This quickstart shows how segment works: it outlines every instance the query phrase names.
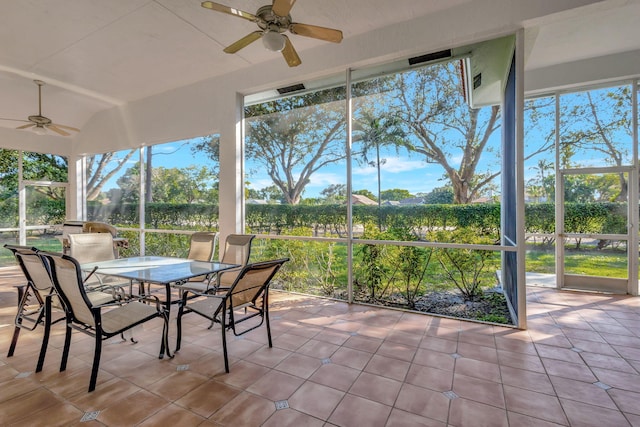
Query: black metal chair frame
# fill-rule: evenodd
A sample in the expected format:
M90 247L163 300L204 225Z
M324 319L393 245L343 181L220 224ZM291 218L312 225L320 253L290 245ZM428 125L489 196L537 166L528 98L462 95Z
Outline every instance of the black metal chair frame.
M55 289L52 282L49 283L49 290L44 296L42 292L47 289L39 289L36 285L31 274L22 257L31 256L37 258L39 263L38 249L33 247L5 244L4 247L11 251L14 255L27 281L26 284L16 286L18 293L18 310L14 322L15 327L7 357L13 357L21 329L25 329L31 331L35 330L38 325L42 324L44 329L41 347L35 372L39 372L42 370L50 335L50 330L52 325L64 320L64 315L54 320L52 318L52 299L56 297ZM37 308L29 310L26 308L31 305L32 298L35 298L37 302ZM51 274L47 269L47 275Z
M125 301L92 306L83 284L82 273L79 263L73 258L67 255L42 252L38 253L44 263L49 265L54 286L61 300L66 313L66 327L65 340L60 368L60 373L66 369L70 346L72 330L80 331L95 338L94 356L88 392L95 390L102 349L102 341L110 338L156 317L162 317L164 322L163 334L161 343L160 358L164 355L165 349L170 356L168 342L168 317L166 312L157 297L144 296L129 299ZM155 303L157 311L153 314L125 326L115 331L107 332L102 328L102 308L121 306L137 301L151 303ZM72 304L62 288L55 268L56 257L71 262L75 265L75 274L80 293L85 303L89 308L93 316L93 325L86 324L75 316Z
M225 372L230 372L229 367L226 334L227 330L232 330L235 336L240 336L253 330L265 323L266 325L269 347L272 347L272 341L268 308L268 293L271 280L288 258L278 260L255 263L244 266L228 290L224 293L215 294L198 292L187 290L183 293L177 317L177 329L176 352L180 350L182 335L182 316L192 312L198 314L214 323L219 323L221 327ZM235 291L246 276L253 271L273 268L271 274L259 285L259 289L255 291L255 297L250 301L234 306L234 296L246 290ZM213 298L221 300L213 313L206 313L200 310L196 311L186 302L198 297ZM242 330L235 329L237 325L257 316L261 316L260 323ZM245 315L238 318L234 310L245 309ZM251 311L247 315L247 309Z

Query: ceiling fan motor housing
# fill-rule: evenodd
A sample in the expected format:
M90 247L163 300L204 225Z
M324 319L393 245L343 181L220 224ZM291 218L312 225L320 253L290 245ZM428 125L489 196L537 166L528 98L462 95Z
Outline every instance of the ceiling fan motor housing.
M266 5L257 10L256 16L258 17L257 24L263 31L272 31L282 33L288 30L292 22L291 15L283 16L279 16L274 13L271 5Z

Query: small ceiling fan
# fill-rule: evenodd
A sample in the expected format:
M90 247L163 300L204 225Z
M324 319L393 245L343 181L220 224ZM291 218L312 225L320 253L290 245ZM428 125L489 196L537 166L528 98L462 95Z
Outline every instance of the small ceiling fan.
M224 52L233 54L257 40L261 38L266 48L273 51L281 51L285 60L290 67L301 65L301 60L288 37L282 33L287 31L294 34L337 43L341 42L343 36L340 30L293 22L289 13L296 0L273 0L273 4L260 7L255 15L234 8L210 1L201 2L202 7L215 11L230 14L256 23L260 29L251 33L225 48Z
M68 136L72 135L66 130L78 132L81 131L74 127L53 123L52 120L42 115L42 94L41 96L42 87L45 83L40 80L34 80L34 82L38 87L38 114L34 115L28 116L28 120L4 119L0 119L1 120L18 121L27 122L28 124L17 127L16 129L23 129L34 128L33 131L39 134L47 134L46 130L48 129L62 136Z

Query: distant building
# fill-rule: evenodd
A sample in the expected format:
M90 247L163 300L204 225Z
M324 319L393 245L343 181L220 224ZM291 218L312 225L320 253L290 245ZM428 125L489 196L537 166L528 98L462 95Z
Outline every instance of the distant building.
M269 204L268 203L266 200L262 199L247 199L246 202L246 204L265 205Z
M352 200L351 200L353 205L377 205L378 203L363 195L353 194L352 195Z
M387 206L400 206L400 202L398 201L386 201L382 203L382 205Z
M411 197L413 198L408 198L400 200L399 203L401 205L415 205L424 204L424 198L420 197Z

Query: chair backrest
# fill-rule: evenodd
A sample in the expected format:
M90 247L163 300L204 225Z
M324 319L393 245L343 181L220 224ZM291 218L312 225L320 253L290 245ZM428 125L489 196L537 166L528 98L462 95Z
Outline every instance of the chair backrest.
M251 250L251 245L252 241L255 237L255 235L240 234L231 234L226 237L224 252L221 262L231 264L246 265L249 261Z
M250 264L243 267L230 288L227 293L227 307L240 307L245 304L254 302L258 298L267 290L273 277L284 263L289 260L287 258Z
M187 258L193 260L210 262L213 258L217 243L217 233L213 232L197 232L191 235L189 251Z
M53 284L67 311L67 316L72 320L77 321L95 328L95 323L91 308L92 304L86 294L82 278L82 273L78 261L69 256L57 253L43 252L38 253L44 265L48 265L51 272L51 276L53 280Z
M114 249L113 238L110 233L82 233L80 234L69 234L70 246L70 255L74 258L81 264L98 261L103 261L115 259L115 254Z
M35 288L35 289L43 295L49 294L53 286L49 272L38 256L37 254L38 250L32 247L13 245L6 244L4 247L12 251L20 267L28 282L30 282Z
M88 221L83 223L82 228L83 233L108 233L112 235L112 237L117 237L117 229L113 226L109 224L101 222Z

